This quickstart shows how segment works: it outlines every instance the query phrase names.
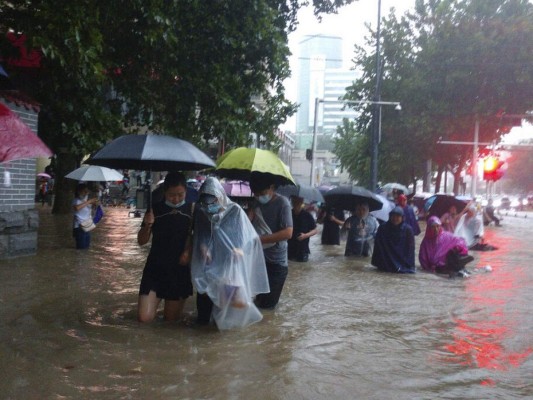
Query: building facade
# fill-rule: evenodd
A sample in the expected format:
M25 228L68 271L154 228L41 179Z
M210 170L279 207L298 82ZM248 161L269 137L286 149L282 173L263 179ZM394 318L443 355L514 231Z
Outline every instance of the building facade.
M36 178L36 159L21 159L0 164L0 259L4 259L26 255L36 254L39 222L38 212L35 208ZM0 92L0 101L18 115L33 131L37 133L38 108L34 105L18 101L10 96L3 96Z

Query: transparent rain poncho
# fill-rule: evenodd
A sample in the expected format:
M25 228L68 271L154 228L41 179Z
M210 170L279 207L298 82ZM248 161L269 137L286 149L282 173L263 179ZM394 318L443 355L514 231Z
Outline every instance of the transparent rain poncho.
M209 194L216 197L222 208L215 214L208 213L206 207L199 205L195 213L192 261L191 268L193 284L199 293L206 293L214 303L212 316L220 330L244 327L261 320L262 315L252 301L256 294L270 292L262 246L259 237L243 209L229 199L217 178L208 177L198 192L201 200L203 194Z
M477 214L476 206L470 206L470 210L473 215L469 217L468 213L462 215L457 223L454 231L454 235L461 237L465 240L469 248L482 241L484 234L484 228L481 216Z

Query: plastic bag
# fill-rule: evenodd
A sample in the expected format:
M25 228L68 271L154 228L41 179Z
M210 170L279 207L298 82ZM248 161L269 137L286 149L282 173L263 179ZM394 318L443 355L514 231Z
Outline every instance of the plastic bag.
M261 212L260 208L254 208L254 217L252 221L252 224L256 231L259 236L268 235L273 234L270 228L265 221ZM263 249L267 249L276 245L276 243L270 243L266 244L262 244Z
M97 224L103 218L104 214L103 208L99 205L98 205L95 212L93 219L94 224Z

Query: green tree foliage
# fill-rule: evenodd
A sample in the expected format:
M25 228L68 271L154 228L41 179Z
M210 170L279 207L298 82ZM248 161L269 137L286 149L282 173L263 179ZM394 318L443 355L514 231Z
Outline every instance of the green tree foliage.
M205 148L209 140L223 138L227 147L250 144L250 131L262 135L268 145L277 146L274 130L296 111L295 105L286 100L282 83L290 74L288 60L289 53L287 36L296 26L296 13L302 4L298 1L248 0L219 1L215 0L145 0L102 2L53 0L13 0L3 1L0 10L0 55L14 85L41 103L39 134L57 155L55 169L59 178L76 167L83 156L96 150L113 137L142 129L178 136ZM25 36L27 49L39 49L43 56L40 68L27 69L15 68L6 60L19 57L5 36L9 30ZM314 0L315 13L334 12L337 7L350 2ZM57 196L55 211L67 212L69 207L68 197ZM63 181L58 178L58 189L62 189Z
M457 175L471 162L472 148L468 146L437 145L438 140L472 141L476 118L480 120L480 141L485 142L500 138L498 114L502 112L521 114L533 108L530 91L533 80L533 5L526 0L417 0L415 9L398 19L393 13L383 20L381 51L382 72L381 100L402 102L401 116L383 106L382 135L379 151L378 180L408 183L417 179L423 174L423 160L433 159L438 167L447 166ZM362 116L351 130L344 132L336 143L337 154L344 167L353 172L352 177L364 181L368 175L370 151L360 151L368 148L372 106L359 107ZM352 85L347 96L347 100L373 99L376 78L375 53L376 32L371 31L365 47L355 47L354 65L363 71L363 76Z

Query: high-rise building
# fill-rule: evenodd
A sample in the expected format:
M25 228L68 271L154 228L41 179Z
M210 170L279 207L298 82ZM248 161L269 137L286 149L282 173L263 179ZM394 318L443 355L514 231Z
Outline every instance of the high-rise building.
M299 108L296 117L296 130L295 134L296 148L310 148L312 144L315 114L315 98L324 100L320 105L317 115L317 131L319 135L332 135L336 132L337 126L342 125L342 118L355 118L355 112L349 109L343 110L344 103L338 101L346 92L346 87L350 86L356 78L355 71L343 69L342 37L317 34L305 36L299 44L299 58L297 76L297 101Z

